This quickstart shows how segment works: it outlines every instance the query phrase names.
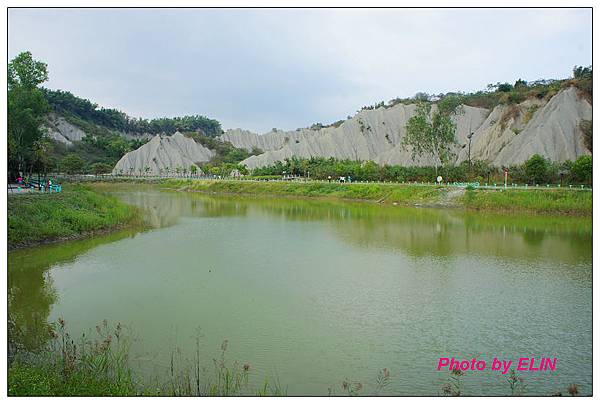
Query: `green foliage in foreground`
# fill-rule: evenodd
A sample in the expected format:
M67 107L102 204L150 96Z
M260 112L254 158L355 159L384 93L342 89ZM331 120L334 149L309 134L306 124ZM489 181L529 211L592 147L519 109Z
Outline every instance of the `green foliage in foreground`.
M8 195L8 243L10 247L45 241L50 241L62 238L75 237L90 232L114 228L135 222L140 218L137 208L128 205L120 201L115 197L95 192L85 186L65 186L63 193L40 194Z
M129 354L132 341L125 329L119 324L112 329L106 320L96 327L97 336L90 340L84 336L76 343L67 332L64 320L59 319L59 324L50 326L48 330L49 346L41 353L35 356L28 356L24 350L11 360L8 371L8 396L15 396L222 396L287 396L287 387L282 387L276 377L274 383L266 379L259 388L249 386L249 379L253 369L250 364L229 363L225 358L228 345L227 339L222 343L219 357L213 359L214 369L211 375L205 375L201 370L199 348L201 335L197 331L195 356L191 368L180 368L173 352L168 380L163 383L155 381L149 386L136 381L130 363ZM370 391L362 382L344 379L339 390L332 386L328 388L329 396L346 395L351 396L368 395L373 396L388 395L391 376L389 368L380 369ZM443 396L460 396L468 394L462 381L465 372L454 369L440 389ZM512 396L526 394L527 386L522 378L513 370L505 380ZM571 384L567 388L568 395L575 396L579 394L578 385ZM563 395L560 389L552 395Z
M471 209L484 210L527 211L536 213L555 214L588 215L592 215L592 192L583 190L519 190L513 189L501 190L468 190L462 198L462 202L464 206Z
M47 345L36 355L28 355L28 352L18 345L9 323L9 334L16 357L12 358L8 380L9 395L14 396L123 396L138 395L139 391L134 382L129 365L129 354L131 339L119 323L114 329L109 327L106 321L96 327L97 336L88 339L84 334L77 343L71 337L66 328L64 320L60 319L58 324L49 325L46 333Z
M130 336L127 329L119 324L112 328L105 319L102 324L96 326L96 335L89 337L83 336L76 341L70 336L63 319L59 319L58 324L49 325L47 332L48 341L44 349L34 355L27 351L19 348L15 340L11 339L16 355L12 359L9 369L8 386L8 396L129 396L150 395L173 396L240 396L263 395L286 395L286 389L281 387L278 382L270 383L267 379L258 390L248 384L251 368L249 364L231 363L225 358L228 345L227 339L222 343L219 357L213 359L214 371L213 375L204 375L204 369L200 362L200 334L195 335L196 349L193 366L181 367L182 359L173 350L171 354L171 364L168 378L163 382L153 381L149 386L139 382L134 377L129 354L133 340Z
M8 396L124 396L137 395L132 383L124 383L120 384L103 375L96 375L80 370L76 371L67 379L61 377L60 371L53 366L47 365L34 365L17 362L10 369L8 380L9 389Z

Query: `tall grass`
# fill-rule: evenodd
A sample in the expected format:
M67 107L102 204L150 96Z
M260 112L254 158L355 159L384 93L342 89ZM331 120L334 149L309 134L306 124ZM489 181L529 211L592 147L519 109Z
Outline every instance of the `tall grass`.
M130 362L130 351L133 339L129 335L126 328L118 324L114 328L105 320L97 326L93 336L83 335L77 340L71 336L63 319L59 319L58 323L48 327L50 341L44 349L34 354L22 349L11 359L8 375L8 391L10 396L137 396L141 395L166 396L287 396L287 387L282 386L278 378L265 379L258 388L249 383L252 367L249 363L230 362L226 357L229 341L222 342L218 356L212 360L212 370L205 372L200 355L200 332L196 333L196 351L190 363L181 357L181 349L172 349L170 356L170 364L166 380L160 381L156 378L148 384L136 380ZM389 383L389 371L385 368L377 378L375 394L384 393ZM341 386L348 395L357 395L361 392L362 384L344 381Z
M514 190L508 189L506 190L468 190L462 198L462 202L468 209L485 210L516 211L550 214L592 215L592 192L583 190Z
M136 395L141 392L133 379L132 372L129 366L128 358L131 341L123 331L122 325L118 324L114 329L109 327L106 321L96 327L97 335L92 339L83 334L80 340L76 342L66 329L64 320L60 319L58 327L52 327L48 329L51 339L47 348L32 358L27 352L20 352L13 360L9 370L8 385L9 396L123 396Z
M139 210L120 201L116 197L95 191L88 187L77 185L65 186L63 193L12 195L8 197L8 243L11 248L34 243L50 241L66 238L75 238L90 233L108 229L112 229L135 223L141 223Z
M26 350L20 350L9 363L8 376L8 396L283 396L287 395L287 387L282 386L278 378L266 379L257 387L249 382L253 370L250 364L230 363L226 357L229 341L222 341L218 356L212 360L212 369L207 373L201 363L200 350L200 340L202 336L198 331L195 336L196 350L191 361L192 366L186 366L179 349L172 350L167 380L161 382L157 379L147 384L137 380L130 363L130 351L133 341L127 328L118 324L113 327L105 320L88 336L84 334L77 340L71 336L63 319L59 319L58 323L49 326L48 331L50 341L44 349L34 355ZM329 396L390 395L391 372L386 368L380 370L370 390L360 381L346 379L328 389ZM441 386L441 394L445 396L458 396L471 395L462 382L465 372L457 369L449 372L448 380ZM523 395L527 393L525 379L512 370L505 380L508 395ZM579 395L579 385L571 384L566 387L566 392L572 396ZM562 391L555 391L551 395L562 395ZM9 328L9 341L12 334Z
M251 371L251 364L230 363L226 357L228 341L223 341L218 357L212 360L213 364L212 373L207 374L201 365L200 348L200 334L196 334L196 351L192 361L192 366L186 366L186 361L181 357L181 352L178 348L171 351L168 377L162 381L155 380L148 384L136 380L131 366L129 353L133 339L129 335L126 328L119 324L113 327L105 320L97 326L93 336L82 335L79 339L72 338L63 319L59 319L58 323L50 326L48 330L50 340L45 348L33 354L24 349L19 350L11 359L8 381L8 392L10 396L137 396L141 395L164 396L281 396L287 394L287 388L282 388L277 378L273 381L265 380L259 388L252 388L248 382Z

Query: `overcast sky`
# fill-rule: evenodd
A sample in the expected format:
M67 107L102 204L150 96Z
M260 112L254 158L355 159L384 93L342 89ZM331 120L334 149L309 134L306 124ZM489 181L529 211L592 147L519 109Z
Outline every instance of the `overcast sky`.
M26 50L48 64L50 77L47 87L66 90L104 106L117 108L132 116L146 118L192 114L202 114L220 121L224 129L240 127L263 133L271 128L294 129L318 122L329 123L353 114L362 106L397 97L409 97L420 91L434 93L483 89L489 83L569 77L574 65L591 65L591 9L389 9L379 10L349 9L312 10L222 9L10 9L9 14L9 58Z

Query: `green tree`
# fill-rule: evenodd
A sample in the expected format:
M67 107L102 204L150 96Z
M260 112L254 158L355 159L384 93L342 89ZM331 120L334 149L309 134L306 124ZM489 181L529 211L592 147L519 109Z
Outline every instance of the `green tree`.
M457 113L463 112L462 105L464 101L462 96L452 94L444 97L437 103L438 111L443 114L447 115L451 115Z
M52 156L53 142L47 137L44 136L34 142L33 147L33 169L45 176L47 172L51 169L55 162Z
M380 179L379 177L381 169L374 161L369 160L362 165L361 170L361 180L376 181Z
M36 159L35 143L42 138L43 132L40 128L45 113L49 111L49 106L43 94L37 86L48 79L47 67L45 63L34 60L30 52L23 52L13 59L8 66L8 130L9 172L13 175L26 171L31 172Z
M507 83L498 83L497 86L497 91L500 92L509 92L513 90L513 86L511 84Z
M196 175L198 170L198 167L195 165L191 165L190 167L190 171L191 175Z
M549 168L549 162L545 158L538 154L534 154L530 159L525 162L525 172L529 180L531 180L538 184L546 181L547 179Z
M592 68L591 66L587 67L579 66L575 66L573 69L573 77L577 79L591 77L592 75Z
M48 80L47 64L40 61L34 60L31 53L27 51L28 52L22 52L11 61L8 66L8 84L9 88L21 87L30 90L36 88L40 84Z
M585 156L581 156L572 164L571 168L571 172L575 180L580 183L591 184L592 182L592 173L593 169L592 164L592 156L586 155Z
M406 125L406 133L402 143L405 149L410 146L413 160L418 156L430 156L435 160L436 175L440 164L447 164L453 156L452 148L456 143L456 124L451 120L451 115L457 113L458 105L454 104L454 109L449 105L453 105L449 101L443 108L431 113L431 104L427 103L419 103L416 114L410 118Z
M92 173L96 175L109 173L112 171L112 167L110 164L102 163L95 163L90 166L90 168Z
M70 154L61 159L61 164L62 170L69 174L81 173L86 162L79 156L75 154Z
M520 79L519 79L515 82L514 87L515 89L522 88L526 88L527 86L527 81Z

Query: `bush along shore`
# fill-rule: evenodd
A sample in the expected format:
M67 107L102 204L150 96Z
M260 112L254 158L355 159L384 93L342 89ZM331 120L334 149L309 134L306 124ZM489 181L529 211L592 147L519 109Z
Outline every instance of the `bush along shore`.
M10 249L63 240L81 238L91 235L131 226L141 226L142 222L140 210L122 202L115 197L81 185L69 185L64 187L62 193L38 193L14 195L8 195L8 245Z
M219 194L294 197L308 197L357 200L396 205L434 207L453 207L477 210L541 214L551 214L585 216L592 214L592 192L588 190L570 189L504 189L500 187L496 189L481 189L468 187L404 184L316 182L205 180L165 180L163 185L172 190Z

